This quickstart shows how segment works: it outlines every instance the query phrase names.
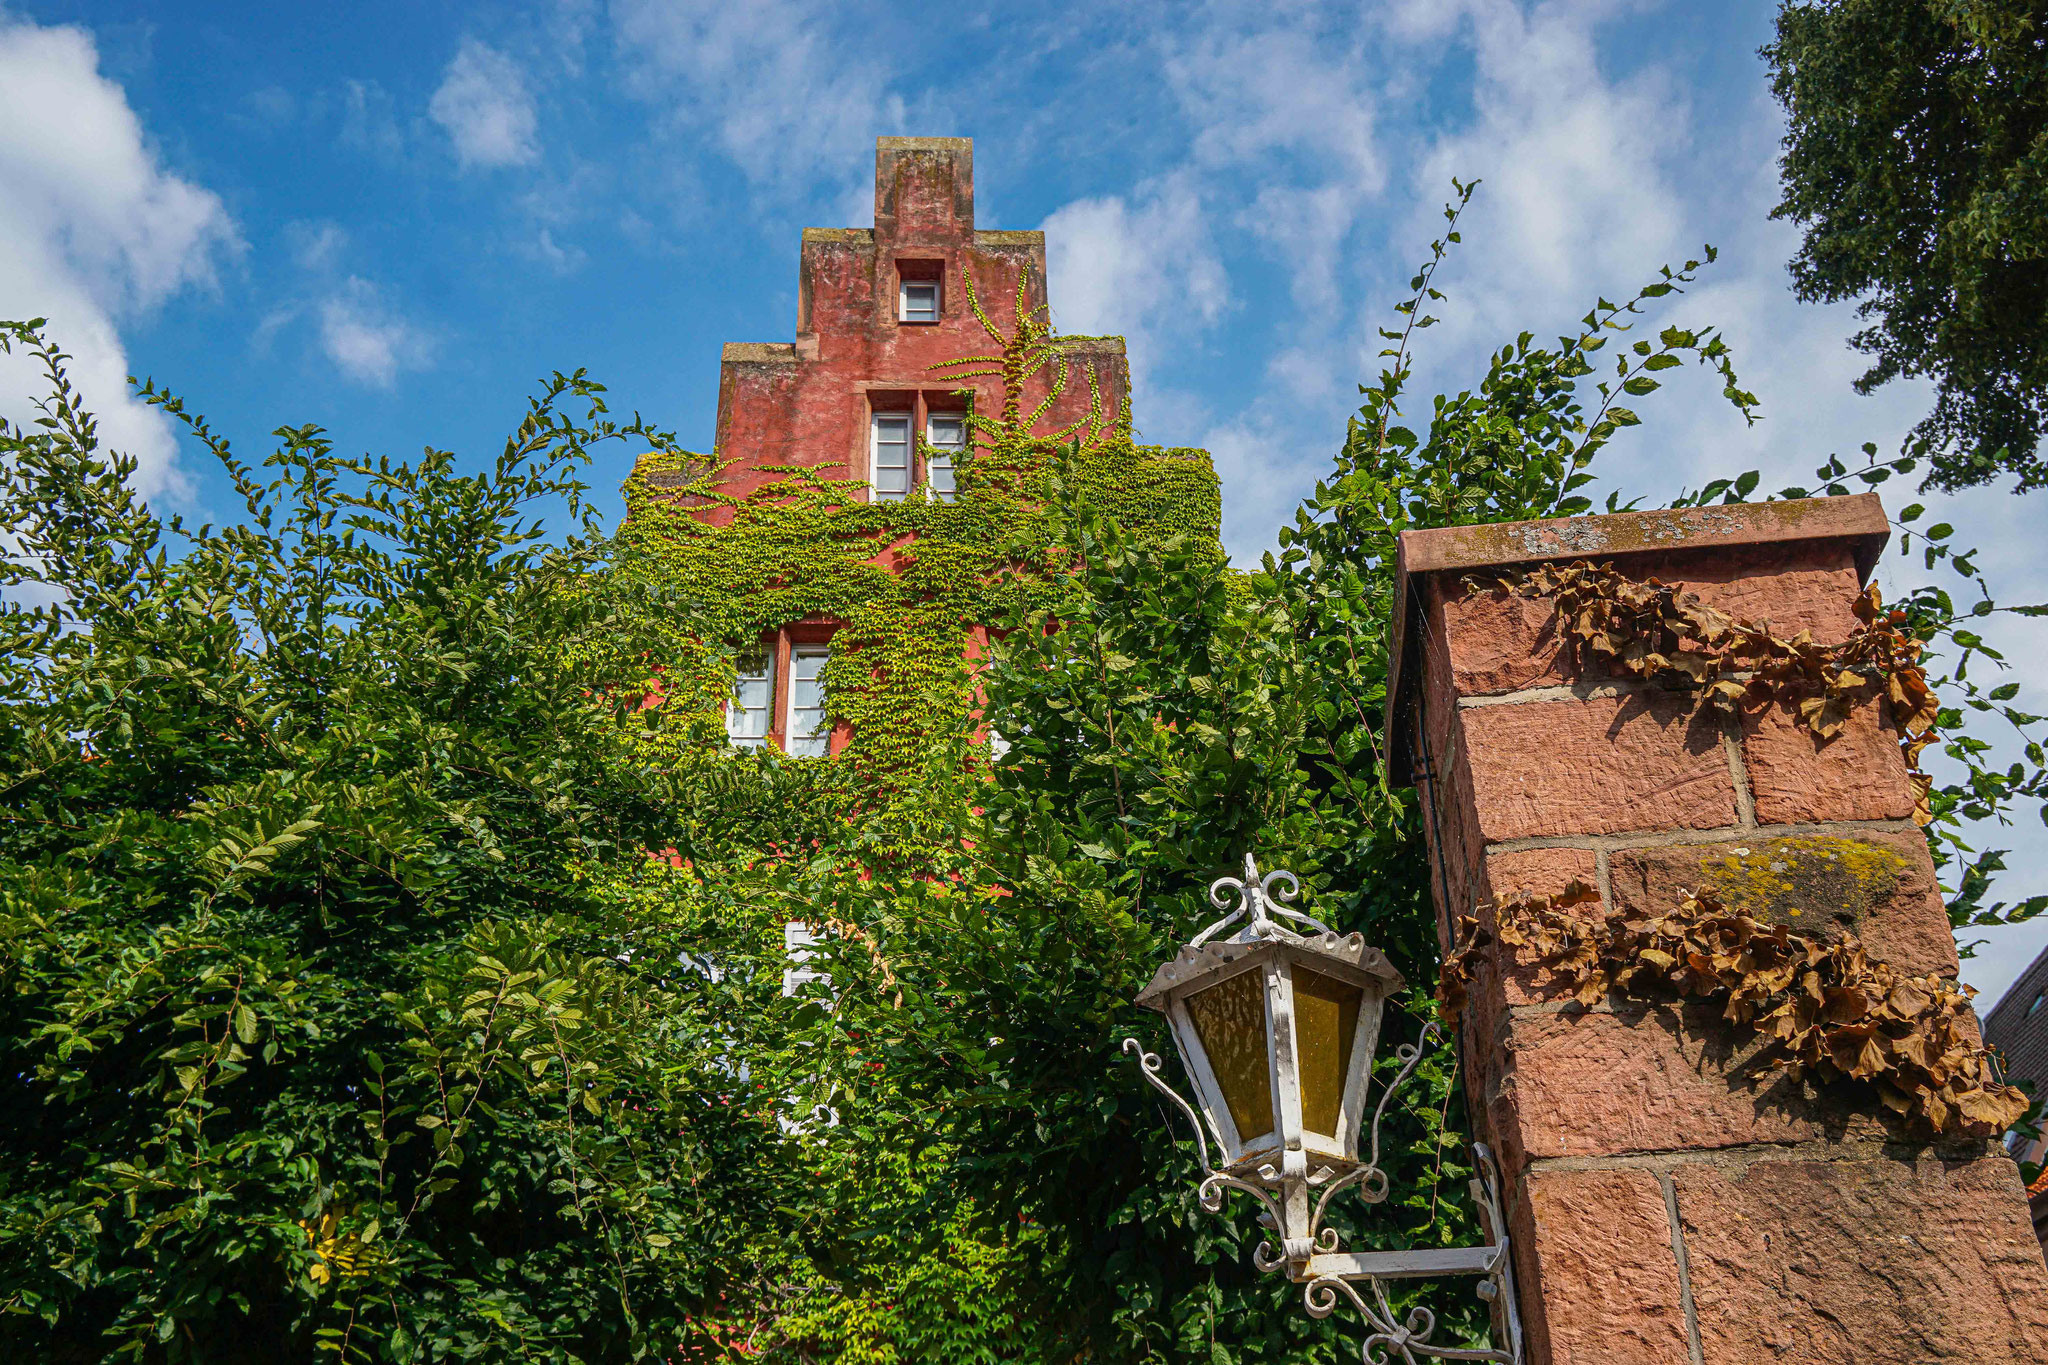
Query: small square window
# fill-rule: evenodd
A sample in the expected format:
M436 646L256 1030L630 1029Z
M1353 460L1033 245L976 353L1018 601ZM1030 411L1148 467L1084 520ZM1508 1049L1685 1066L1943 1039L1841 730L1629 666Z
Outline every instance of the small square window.
M726 708L726 729L731 742L738 748L758 748L766 741L773 708L773 683L772 662L765 648L757 647L741 655L737 662L734 692Z
M940 321L941 282L933 279L903 279L900 284L899 303L899 320L908 323L936 323Z
M787 752L794 756L824 757L829 753L830 723L826 715L825 694L822 673L829 660L829 647L824 645L798 645L792 650Z
M967 427L965 415L957 413L939 413L929 416L926 440L929 448L927 459L927 486L929 495L933 500L953 502L957 495L957 462L965 453L967 442Z
M874 413L872 424L870 479L874 501L899 501L906 497L910 488L912 417L909 413Z

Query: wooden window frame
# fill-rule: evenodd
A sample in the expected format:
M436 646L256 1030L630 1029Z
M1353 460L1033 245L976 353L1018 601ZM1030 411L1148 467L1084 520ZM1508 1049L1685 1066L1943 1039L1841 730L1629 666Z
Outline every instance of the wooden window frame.
M868 476L870 501L878 503L905 501L916 486L918 411L921 401L908 408L872 408L870 412L869 433L869 461ZM882 470L879 459L882 442L880 438L884 421L898 421L904 422L904 443L903 488L899 491L883 490L879 476Z
M830 640L818 641L792 641L787 653L788 665L782 717L785 752L794 757L830 757L834 727L829 714L822 678L823 669L830 664L831 652ZM817 681L819 704L816 708L819 719L818 725L800 736L797 732L798 718L796 665L800 657L821 659ZM819 746L816 753L799 753L798 744L813 742Z

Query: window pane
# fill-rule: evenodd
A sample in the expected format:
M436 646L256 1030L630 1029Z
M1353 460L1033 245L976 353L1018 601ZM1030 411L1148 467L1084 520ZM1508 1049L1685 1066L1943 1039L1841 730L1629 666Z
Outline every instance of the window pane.
M956 415L933 415L929 421L927 441L933 452L928 458L928 486L933 497L943 501L953 501L956 494L955 455L965 449L966 425L963 417Z
M737 662L734 694L726 709L726 722L728 734L735 746L745 748L760 747L768 733L773 700L769 658L764 650L754 650L742 656Z
M939 287L936 282L905 282L902 287L901 298L901 317L903 321L926 322L938 321Z
M910 481L910 448L911 418L906 414L877 414L874 419L871 481L876 501L900 500L908 493Z
M791 685L788 753L799 756L823 756L827 755L830 727L825 712L825 698L822 673L829 658L829 649L824 646L800 646L793 652L791 664Z
M1229 1114L1242 1142L1248 1143L1274 1130L1266 1025L1264 972L1255 968L1191 995L1185 1005Z

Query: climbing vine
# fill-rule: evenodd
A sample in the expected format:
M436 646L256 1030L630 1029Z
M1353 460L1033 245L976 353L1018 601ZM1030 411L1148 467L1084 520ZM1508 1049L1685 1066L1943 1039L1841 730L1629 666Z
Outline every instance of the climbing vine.
M1727 908L1711 890L1688 892L1674 909L1657 916L1585 911L1601 899L1595 889L1576 881L1554 896L1519 896L1495 908L1491 929L1477 916L1464 917L1460 945L1443 964L1437 995L1447 1017L1455 1020L1465 1007L1479 954L1495 943L1546 974L1545 989L1592 1007L1616 992L1637 996L1672 993L1722 1004L1724 1020L1762 1033L1775 1054L1761 1064L1795 1080L1808 1074L1825 1083L1848 1079L1873 1085L1885 1106L1946 1136L1995 1137L2020 1120L2031 1104L2023 1090L2001 1083L1975 1030L1969 989L1936 975L1911 975L1869 957L1853 933L1826 943Z
M766 632L811 618L839 622L824 679L830 717L849 724L853 740L826 786L870 796L899 793L961 726L974 702L967 647L974 627L1001 621L1043 584L1052 546L1052 481L1071 480L1134 537L1154 543L1180 538L1219 557L1220 500L1214 471L1204 450L1137 445L1132 434L1127 394L1115 414L1105 413L1097 373L1019 292L1017 326L1005 333L988 314L969 283L971 306L1000 351L934 366L945 379L1000 376L1003 394L994 417L968 410L974 448L958 469L956 500L943 502L918 491L899 502L867 502L864 481L802 466L752 466L772 479L741 497L721 490L736 462L665 450L643 456L624 485L628 516L618 538L621 574L686 603L702 656L661 683L661 695L709 715L723 705L735 659ZM1088 414L1071 427L1038 430L1078 364L1092 391ZM713 508L724 508L724 526L701 519ZM1027 389L1045 393L1027 410Z

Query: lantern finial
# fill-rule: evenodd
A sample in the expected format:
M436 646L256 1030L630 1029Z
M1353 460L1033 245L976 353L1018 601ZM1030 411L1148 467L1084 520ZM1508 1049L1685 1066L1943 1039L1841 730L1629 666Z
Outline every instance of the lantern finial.
M1240 919L1248 921L1232 941L1250 942L1265 939L1295 940L1302 936L1275 921L1276 915L1308 926L1325 936L1335 934L1329 926L1287 905L1300 893L1300 881L1293 872L1279 868L1261 877L1253 853L1245 853L1243 879L1226 877L1214 881L1207 892L1210 903L1218 909L1230 909L1234 896L1236 909L1195 936L1190 946L1199 946Z

